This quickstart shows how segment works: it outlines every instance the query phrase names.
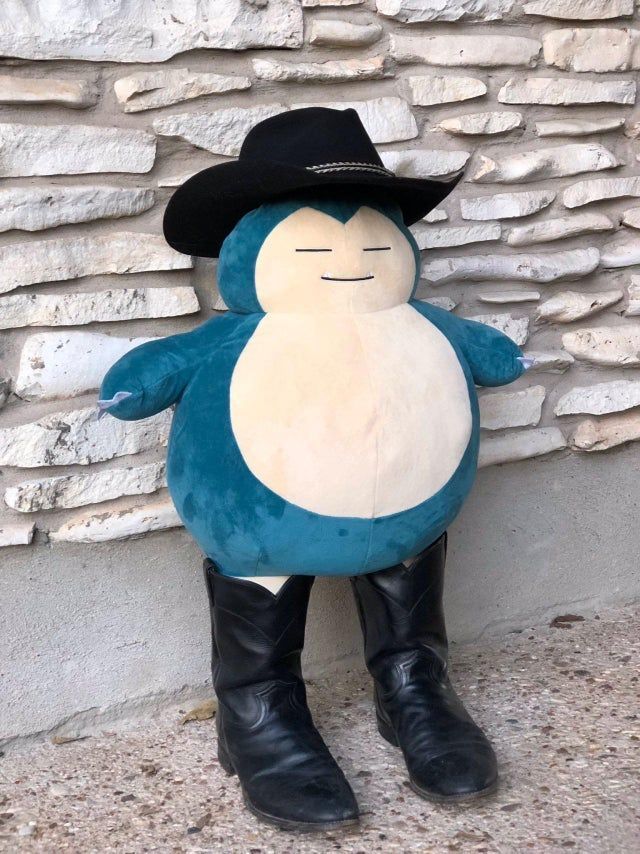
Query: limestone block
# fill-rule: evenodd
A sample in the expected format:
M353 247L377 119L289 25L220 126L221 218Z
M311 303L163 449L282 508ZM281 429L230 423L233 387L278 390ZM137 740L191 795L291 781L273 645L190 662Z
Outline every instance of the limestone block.
M523 354L534 361L527 374L536 373L552 373L557 374L564 373L575 361L571 355L563 351L555 352L547 352L528 350Z
M46 399L77 396L98 389L108 368L127 352L151 339L147 338L121 338L98 333L60 331L40 333L28 337L23 346L20 357L19 370L15 382L15 392L18 397L27 400Z
M35 529L35 523L30 521L24 520L13 521L13 520L0 519L0 547L4 547L31 544Z
M630 237L624 236L613 240L602 247L601 256L601 263L604 269L618 268L640 264L640 237L631 235Z
M496 112L475 113L444 119L435 126L435 130L442 130L453 135L496 135L505 133L524 126L524 116L518 112Z
M439 104L458 102L479 97L486 94L487 88L484 82L478 78L451 76L409 76L408 83L412 105L427 106Z
M585 328L564 334L562 338L563 347L577 360L605 366L636 367L640 365L640 325L629 323L619 327L607 327Z
M525 14L568 20L600 20L633 15L634 0L533 0L525 3L523 9Z
M1 74L0 79L0 104L14 105L31 104L43 104L61 106L77 109L83 109L95 105L98 99L98 91L94 81L50 78L46 77L37 78L19 77Z
M265 119L280 113L287 108L281 104L269 104L250 107L227 107L204 112L186 112L164 116L154 120L153 127L157 135L179 138L199 148L218 154L230 156L238 156L244 138L252 127Z
M523 246L569 238L588 233L599 233L615 230L616 224L606 215L598 213L584 213L542 221L531 225L514 227L510 232L507 239L508 244L512 246Z
M627 138L634 139L638 139L640 136L640 122L629 121L629 123L625 129L624 133Z
M598 201L628 197L640 197L640 176L596 178L595 179L579 181L565 189L562 196L563 204L568 208L574 208Z
M541 77L510 78L498 92L498 101L507 104L567 105L604 103L635 104L636 84L633 80L595 80Z
M444 149L436 150L430 150L408 149L403 151L381 151L380 155L384 165L398 176L421 178L450 176L463 169L470 156L470 152Z
M238 0L208 0L196 3L177 4L171 0L120 0L116 3L97 3L93 0L76 0L63 6L49 0L23 0L18 4L0 4L0 55L33 59L72 59L115 62L161 62L181 52L199 49L237 50L256 47L300 47L302 43L302 11L297 0L271 0L267 3Z
M441 258L423 263L422 277L435 285L443 285L450 282L473 281L524 281L547 283L563 279L576 279L587 275L597 268L599 260L599 251L593 247L545 254L513 255L488 255Z
M52 542L69 542L90 543L126 539L154 531L171 529L183 525L170 498L163 496L147 503L135 506L124 506L114 510L95 513L84 511L78 514L55 531L48 533Z
M95 504L127 496L153 493L166 485L165 463L161 461L139 466L125 468L105 469L90 474L70 474L24 481L6 490L4 496L5 503L14 510L25 513L55 509L66 509Z
M196 113L185 112L156 119L153 124L156 133L162 136L177 137L198 147L216 154L237 156L245 136L256 123L289 109L280 103L250 107L231 107ZM375 143L388 142L414 138L418 132L416 123L407 103L402 99L395 97L383 97L368 101L324 103L320 106L339 109L353 108L357 111L367 131ZM311 106L309 104L298 104L293 107Z
M631 282L628 288L628 304L625 313L628 316L640 316L640 276L631 276Z
M167 442L172 413L168 410L150 418L139 421L121 421L109 416L98 421L96 406L77 410L56 412L29 423L0 429L0 465L28 468L61 465L87 465L163 446Z
M620 163L613 153L601 145L593 143L585 144L568 144L556 147L516 153L496 159L480 155L478 168L467 179L472 182L515 183L574 175L584 172L592 172L617 167Z
M542 45L538 40L519 36L497 35L467 35L463 34L449 35L413 35L391 34L391 55L400 63L422 62L430 65L454 67L465 66L491 67L512 66L534 67Z
M628 227L636 229L640 229L640 207L636 207L624 211L622 219L622 224Z
M502 291L500 292L478 294L478 300L485 303L494 304L518 303L523 302L537 302L540 298L540 292L536 291Z
M614 116L610 117L582 118L562 118L539 121L534 124L535 132L539 137L572 136L576 137L613 131L624 126L626 118Z
M623 444L640 439L640 412L633 411L618 415L611 415L598 419L586 419L579 424L570 438L570 444L576 450L591 452L604 451Z
M0 298L0 329L47 326L74 326L97 322L106 322L181 316L199 312L199 303L193 287L152 287L150 288L118 289L95 292L54 294L23 294Z
M461 218L469 220L486 220L523 217L536 212L550 205L557 196L554 190L534 190L530 191L507 193L499 193L481 197L460 199Z
M217 94L248 89L252 84L248 77L193 72L186 68L139 72L119 79L114 84L114 89L118 102L122 105L125 112L136 112L165 106L206 95Z
M511 11L514 5L514 0L377 0L376 5L377 12L382 15L407 24L415 24L437 22L465 21L474 22L485 22L504 19Z
M106 172L145 173L151 169L155 160L156 140L152 134L139 130L81 125L31 125L0 122L0 177L37 176Z
M309 41L312 45L332 47L345 47L366 46L374 43L379 40L383 32L382 27L376 23L357 24L337 19L312 19L310 27Z
M154 193L152 189L138 188L82 185L84 186L12 187L0 189L0 232L14 229L34 231L55 227L60 225L84 222L105 218L115 218L140 214L154 205Z
M529 317L515 318L506 312L505 314L478 315L470 318L470 319L487 325L505 334L519 346L524 345L528 339L529 329Z
M488 224L454 227L437 227L425 225L412 226L412 232L420 250L460 246L473 243L499 240L501 236L501 227L499 223L486 223Z
M432 209L424 218L423 216L423 221L429 223L435 223L449 220L448 219L448 216L445 210L437 208Z
M377 56L364 59L328 60L321 62L288 62L277 60L256 58L252 60L254 76L258 79L274 82L333 82L378 79L389 75L384 56Z
M545 386L537 385L515 392L503 392L483 394L479 397L480 415L480 424L483 429L491 431L509 428L529 426L537 426L541 417L542 407L546 394Z
M499 436L483 436L480 445L478 467L483 468L492 465L517 461L544 455L566 448L567 443L561 430L556 427L545 427L536 429L522 430Z
M583 29L571 28L551 30L543 35L544 58L547 65L552 65L567 71L582 72L610 72L636 70L640 68L640 31L632 29L619 29L602 27Z
M620 301L624 295L623 290L615 289L596 293L568 291L558 293L537 307L535 316L536 322L551 322L568 323L591 316Z
M628 380L618 380L599 383L592 386L580 387L575 387L560 398L554 410L557 416L580 414L602 415L631 409L640 405L640 381Z
M192 258L177 252L169 247L160 235L131 232L118 232L110 234L8 244L0 248L0 294L22 287L44 282L53 282L100 274L121 274L150 271L187 269L193 266Z

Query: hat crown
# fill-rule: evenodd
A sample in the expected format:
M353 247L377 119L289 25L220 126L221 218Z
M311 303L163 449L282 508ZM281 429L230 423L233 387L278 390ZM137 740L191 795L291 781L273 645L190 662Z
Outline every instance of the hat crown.
M306 194L327 199L331 195L343 197L344 192L362 191L395 202L400 208L405 224L416 222L444 199L462 176L462 171L450 181L397 176L383 164L356 111L350 108L344 110L313 106L279 113L255 125L247 135L238 158L211 166L188 179L172 196L164 216L164 234L169 244L182 253L203 257L217 257L222 243L243 216L269 201Z
M240 153L240 161L268 160L294 166L310 168L339 164L369 164L382 167L382 162L355 109L338 110L324 107L308 107L283 112L260 122L247 134Z

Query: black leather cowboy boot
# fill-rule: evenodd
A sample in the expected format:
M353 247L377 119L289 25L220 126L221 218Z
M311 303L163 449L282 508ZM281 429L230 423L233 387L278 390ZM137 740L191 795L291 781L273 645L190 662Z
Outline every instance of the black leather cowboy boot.
M447 673L447 641L442 605L446 542L445 534L413 560L409 567L398 565L389 569L355 577L352 581L364 636L366 664L375 681L375 703L379 733L390 743L402 749L413 789L427 799L439 801L462 800L487 794L495 789L497 782L497 765L495 755L489 741L467 712L450 683Z
M276 595L250 580L222 576L213 563L206 560L205 571L211 606L213 679L219 705L216 719L218 734L218 758L224 770L239 777L246 805L257 816L284 829L321 830L357 823L359 817L358 806L349 784L314 726L307 704L300 663L312 577L291 576Z

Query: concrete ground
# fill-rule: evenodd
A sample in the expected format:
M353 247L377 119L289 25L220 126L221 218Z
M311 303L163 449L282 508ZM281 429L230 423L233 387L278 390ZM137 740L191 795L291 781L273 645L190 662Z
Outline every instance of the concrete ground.
M495 798L464 807L441 807L422 801L408 787L400 753L382 741L374 730L368 679L360 672L310 685L310 702L320 729L354 787L364 813L360 829L314 836L286 833L261 824L242 808L237 780L226 776L217 764L213 720L181 723L180 718L189 709L166 711L119 731L102 732L74 742L21 745L0 759L0 850L35 852L238 852L254 854L289 852L522 852L606 852L610 854L640 852L640 767L639 686L640 608L604 612L584 621L568 620L452 651L452 676L468 706L496 744L501 768L501 786Z

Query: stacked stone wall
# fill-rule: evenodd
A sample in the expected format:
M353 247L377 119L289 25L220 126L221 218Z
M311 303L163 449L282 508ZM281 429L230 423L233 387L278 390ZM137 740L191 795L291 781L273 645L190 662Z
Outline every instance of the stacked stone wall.
M640 13L632 0L337 0L120 0L26 1L0 5L0 444L0 546L109 541L180 525L165 489L163 458L171 413L134 424L95 418L96 390L108 365L143 340L189 329L223 307L216 293L214 262L195 261L170 250L161 237L161 216L172 189L188 175L236 155L248 128L266 116L301 105L354 106L389 166L399 174L445 177L466 166L466 177L447 201L414 229L423 254L420 297L502 329L537 360L533 370L506 391L482 391L482 467L555 453L583 455L612 449L640 438L640 119L636 106L640 47Z

